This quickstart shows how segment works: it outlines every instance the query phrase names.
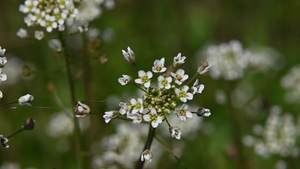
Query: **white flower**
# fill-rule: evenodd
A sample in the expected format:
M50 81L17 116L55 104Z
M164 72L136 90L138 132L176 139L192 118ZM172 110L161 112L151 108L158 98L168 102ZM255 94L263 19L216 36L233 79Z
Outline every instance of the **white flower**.
M28 33L26 29L20 28L18 32L16 33L18 37L23 38L24 38L28 37Z
M104 118L106 123L109 123L110 120L117 117L118 112L116 111L109 111L105 112L105 115L103 115L103 119Z
M9 147L8 143L7 145L8 139L2 135L0 135L0 142L3 148L4 149L10 148Z
M178 116L180 119L181 120L184 122L185 122L187 118L192 118L193 116L193 114L189 111L188 110L188 106L187 104L183 104L180 109L175 109L174 114Z
M171 89L169 88L171 88L171 84L170 83L172 82L172 78L170 77L165 77L161 75L158 77L158 84L159 88Z
M132 98L130 101L131 104L133 108L132 113L132 114L136 114L138 112L142 113L143 111L143 100L140 98L138 98L137 102L136 99Z
M197 116L201 116L200 117L202 116L209 117L211 114L210 110L205 108L199 108L197 112Z
M139 114L130 114L127 116L128 118L133 120L133 123L141 123L142 121L142 116Z
M49 47L57 52L61 52L62 50L62 45L60 40L56 39L51 39L48 43L48 45Z
M0 57L0 67L4 67L7 62L7 61L6 57Z
M135 55L133 51L132 51L130 47L127 48L128 51L127 52L124 50L122 50L122 53L125 59L130 63L134 63L135 61Z
M141 157L141 161L145 161L144 160L148 162L149 164L151 162L152 158L152 153L148 150L150 149L146 149L142 154Z
M130 108L127 103L121 102L119 104L120 108L121 107L119 111L120 114L123 115L129 112Z
M186 102L188 100L192 100L193 98L193 94L188 92L189 88L189 87L185 85L180 89L176 88L175 91L176 95L179 96L179 97L182 102Z
M152 72L148 71L147 74L145 71L141 70L138 72L139 77L140 77L139 79L135 79L135 82L138 84L142 84L147 88L149 88L151 83L152 82L150 82L153 75Z
M178 69L176 72L176 74L172 72L171 73L171 77L172 75L175 79L175 83L178 83L176 84L180 85L186 80L187 80L189 76L187 74L183 74L186 72L182 69Z
M160 59L162 60L155 60L154 62L154 66L152 67L152 71L156 73L160 73L165 72L167 68L165 66L164 68L165 58Z
M80 33L87 32L88 30L88 25L90 24L86 23L85 24L78 26L78 29Z
M43 31L35 31L35 38L38 40L40 40L44 38L44 36L45 36Z
M3 98L3 94L1 90L0 93L0 98Z
M121 75L124 77L118 78L118 82L122 85L126 85L130 83L132 78L128 75Z
M21 96L18 100L18 104L22 106L31 106L30 102L34 100L34 97L32 95L28 94L27 94L23 96Z
M178 54L178 55L174 57L173 61L173 65L175 68L183 64L184 63L185 63L186 56L185 58L185 56L181 56L181 53Z
M211 66L212 65L208 65L208 62L201 62L201 64L198 69L197 72L200 74L204 74L209 71L209 70Z
M198 93L202 93L202 91L203 91L205 86L202 84L199 85L198 80L199 79L197 79L191 88L192 94Z
M4 48L2 49L0 45L0 56L4 56L6 49Z
M170 128L169 126L169 130L172 137L174 137L179 140L181 137L182 132L181 131L179 127L175 126L171 126Z
M7 80L7 75L2 73L2 69L0 67L0 83Z
M151 124L153 128L156 128L161 122L162 124L162 117L158 115L156 110L153 108L152 108L150 112L150 114L147 114L143 116L144 120L148 122L152 121L151 122Z
M90 109L88 105L84 104L79 101L78 102L75 108L75 117L81 118L84 117L88 116L90 112Z

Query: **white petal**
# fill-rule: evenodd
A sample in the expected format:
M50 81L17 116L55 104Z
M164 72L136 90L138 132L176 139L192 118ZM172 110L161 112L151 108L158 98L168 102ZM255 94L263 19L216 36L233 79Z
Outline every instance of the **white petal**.
M150 115L148 114L144 115L143 114L143 119L148 122L150 121Z
M138 72L139 77L142 77L146 75L145 71L141 70Z

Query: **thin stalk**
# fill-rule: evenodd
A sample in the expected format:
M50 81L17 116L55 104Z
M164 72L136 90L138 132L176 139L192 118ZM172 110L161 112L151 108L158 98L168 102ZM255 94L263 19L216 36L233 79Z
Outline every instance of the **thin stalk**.
M137 84L133 82L132 84L136 87L140 89L146 93L147 93L147 91L141 87L137 85Z
M7 138L8 139L21 132L23 132L24 129L22 128L20 129L16 132L5 138Z
M175 159L186 169L187 169L187 168L184 163L180 160L180 158L175 155L162 141L155 136L154 135L154 139L162 145Z
M197 71L196 73L189 81L186 85L189 85L193 80L194 82L194 80L197 76L199 73Z
M59 31L59 38L61 42L62 46L62 54L64 58L65 62L67 76L69 89L71 98L71 103L72 107L76 107L75 92L72 77L70 66L69 58L66 51L66 46L64 38L61 31L60 33ZM80 141L80 131L79 127L78 120L75 116L75 112L73 117L74 127L74 137L76 137L72 140L74 140L75 148L75 152L78 165L78 168L80 169L84 168L82 166L81 152Z
M150 123L149 125L149 129L148 133L147 142L145 144L142 152L143 152L147 149L150 150L154 136L155 136L155 128L152 127ZM141 161L140 155L139 158L136 164L136 165L135 169L142 169L144 165L144 162L146 161Z

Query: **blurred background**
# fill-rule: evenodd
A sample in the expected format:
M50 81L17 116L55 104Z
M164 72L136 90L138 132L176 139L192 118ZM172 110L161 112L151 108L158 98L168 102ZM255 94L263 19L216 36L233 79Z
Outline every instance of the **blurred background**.
M139 125L120 127L124 122L116 119L106 125L102 116L104 112L113 109L119 109L119 101L128 101L139 96L139 92L132 86L121 86L117 80L123 73L137 77L135 69L124 60L121 50L126 50L129 45L135 53L137 69L151 70L154 60L165 57L167 65L172 65L174 56L180 53L187 57L184 69L191 76L196 72L202 60L206 60L205 51L212 44L217 45L235 40L239 41L245 50L266 49L276 60L267 71L259 71L257 67L245 70L243 77L232 81L211 77L209 73L199 76L199 82L205 85L205 90L192 101L195 106L209 108L212 114L209 118L194 117L186 127L180 140L169 137L167 125L159 126L157 136L181 158L187 168L226 169L242 168L246 169L271 168L281 169L290 168L299 168L299 142L297 138L299 133L298 114L299 110L298 101L287 101L287 92L282 85L282 78L290 72L291 68L299 64L299 50L300 24L298 14L300 7L300 1L258 0L247 1L231 0L164 0L158 1L142 0L115 0L110 7L101 4L101 15L89 24L89 29L95 28L100 30L99 39L94 44L96 50L86 55L80 35L69 36L67 40L67 45L71 59L76 98L90 106L92 112L101 114L79 119L82 131L80 136L86 168L133 168L140 152L127 156L137 156L133 159L120 159L125 157L107 153L120 141L121 134L126 136L126 132L136 134L136 144L131 146L141 150L147 134L147 126ZM72 138L73 125L67 113L62 112L66 109L71 109L67 81L62 57L48 47L48 41L57 36L49 33L43 40L21 39L15 34L21 28L25 28L24 15L18 10L22 0L0 1L0 46L6 49L7 64L3 69L3 73L7 74L7 81L1 83L0 89L4 96L0 101L0 135L8 136L21 128L28 116L35 120L35 130L25 131L9 139L9 148L0 150L0 169L41 168L76 168ZM264 154L266 147L255 146L255 139L264 140L268 121L274 110L275 104L278 118L283 118L287 113L291 120L294 135L291 146L285 151L292 151L287 155L270 151ZM154 142L157 151L153 153L153 163L145 165L145 168L183 168L162 146ZM35 98L30 107L7 104L16 101L19 97L29 93ZM36 73L26 76L22 75L24 64ZM90 57L90 71L84 70L85 57ZM58 103L58 99L65 106L64 110ZM55 94L48 89L55 86ZM288 137L281 133L278 138ZM106 64L100 61L107 57ZM285 123L278 120L279 126ZM272 145L278 147L282 145Z

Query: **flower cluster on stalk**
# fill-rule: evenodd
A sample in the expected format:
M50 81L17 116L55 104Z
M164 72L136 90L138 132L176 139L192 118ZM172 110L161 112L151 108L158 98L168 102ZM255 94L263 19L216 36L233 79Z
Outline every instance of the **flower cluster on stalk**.
M0 46L0 84L4 81L8 80L7 79L7 75L3 73L2 74L2 69L5 65L7 62L6 56L5 58L4 56L6 49L5 49ZM3 94L0 90L0 98L4 97L3 96Z
M190 111L187 102L193 100L196 94L203 93L204 85L199 83L198 79L194 81L194 77L188 81L189 75L181 68L187 58L179 53L173 60L173 71L168 75L166 74L167 68L165 65L165 58L155 60L151 71L139 70L138 75L135 79L128 75L123 75L118 80L121 85L127 85L132 84L145 92L141 98L133 98L127 102L122 102L119 104L120 108L119 110L107 111L104 116L105 122L108 123L111 119L120 117L121 116L126 116L126 118L132 120L133 123L141 123L143 122L150 123L153 128L157 128L162 122L167 122L171 135L177 139L181 138L181 132L179 127L171 125L168 120L168 116L176 115L182 121L186 122L188 118L192 118L194 113L200 116L209 116L210 112L209 109L200 108L199 110L202 114ZM123 55L126 61L134 65L135 61L135 55L129 46L128 51L122 50ZM208 65L201 64L201 73L197 70L196 74L202 74L204 69L206 72Z

